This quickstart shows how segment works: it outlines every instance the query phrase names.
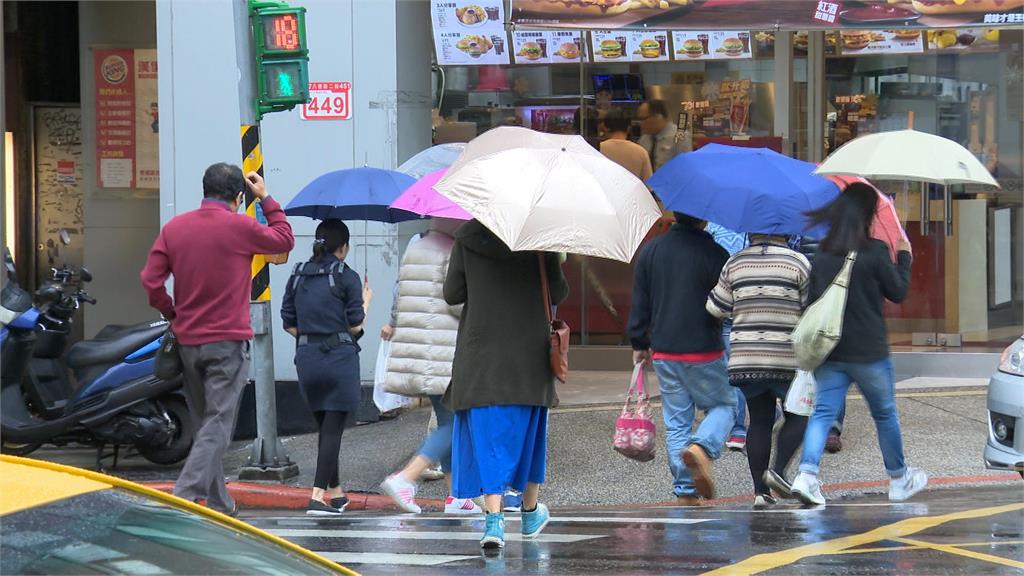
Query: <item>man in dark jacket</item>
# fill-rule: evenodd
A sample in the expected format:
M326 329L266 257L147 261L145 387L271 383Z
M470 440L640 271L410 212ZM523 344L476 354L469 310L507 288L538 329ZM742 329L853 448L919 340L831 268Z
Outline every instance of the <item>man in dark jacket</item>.
M635 363L652 362L659 377L670 469L674 477L674 492L681 505L700 505L700 497L713 498L714 490L710 467L711 461L719 457L726 438L733 425L736 396L729 383L719 321L705 310L705 301L713 289L729 256L704 229L704 221L676 212L677 223L665 234L651 241L642 249L636 261L632 309L628 331L633 346ZM691 433L696 409L707 411L696 435Z
M204 199L200 208L173 218L161 231L151 250L140 278L152 305L169 321L180 344L184 370L184 390L195 427L192 449L175 486L174 494L193 501L206 500L207 505L222 512L234 513L237 509L225 486L222 458L232 437L239 399L248 377L249 343L253 336L249 316L251 261L255 254L276 254L290 251L294 245L292 230L279 204L268 196L263 179L254 171L243 177L240 167L219 163L208 167L203 178ZM246 186L261 202L268 226L263 226L254 219L238 213ZM174 299L168 295L164 283L172 274L174 278Z

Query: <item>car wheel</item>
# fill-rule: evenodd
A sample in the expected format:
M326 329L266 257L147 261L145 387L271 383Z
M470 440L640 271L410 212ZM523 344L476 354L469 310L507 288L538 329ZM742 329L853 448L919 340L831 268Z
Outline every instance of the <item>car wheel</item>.
M172 425L172 434L170 439L167 443L158 445L150 444L139 444L135 446L142 456L155 464L168 465L177 463L185 459L190 451L193 439L193 430L190 413L184 400L179 396L164 396L157 400L170 418Z
M0 447L0 452L10 455L19 456L24 456L33 452L43 445L40 443L17 443L4 441Z

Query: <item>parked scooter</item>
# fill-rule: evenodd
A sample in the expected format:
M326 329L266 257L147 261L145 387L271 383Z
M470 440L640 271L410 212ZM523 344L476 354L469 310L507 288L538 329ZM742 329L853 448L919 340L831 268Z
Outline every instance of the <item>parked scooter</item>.
M82 287L93 278L87 269L54 268L52 280L37 290L33 299L16 282L13 263L5 248L4 259L8 282L3 292L0 329L0 436L3 453L26 455L44 444L83 444L97 447L97 467L101 464L106 446L113 446L114 466L121 446L133 446L143 457L157 464L172 464L185 459L191 447L193 432L191 420L181 388L181 376L165 381L154 376L155 355L169 323L163 320L129 326L107 325L94 339L81 341L68 348L73 318L82 303L96 304Z

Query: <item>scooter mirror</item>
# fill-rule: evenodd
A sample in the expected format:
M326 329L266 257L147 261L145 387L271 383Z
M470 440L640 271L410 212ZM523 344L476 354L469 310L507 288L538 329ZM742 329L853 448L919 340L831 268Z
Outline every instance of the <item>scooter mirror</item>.
M81 267L79 273L81 281L87 283L92 281L93 277L88 269Z

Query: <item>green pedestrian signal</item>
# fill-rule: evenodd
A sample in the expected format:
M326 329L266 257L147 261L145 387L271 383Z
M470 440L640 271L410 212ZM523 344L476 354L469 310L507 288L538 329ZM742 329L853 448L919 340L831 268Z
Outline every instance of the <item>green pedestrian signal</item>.
M308 87L308 52L305 28L305 7L290 7L286 3L249 0L249 6L255 50L257 85L258 92L256 106L259 118L266 113L289 110L309 100Z

